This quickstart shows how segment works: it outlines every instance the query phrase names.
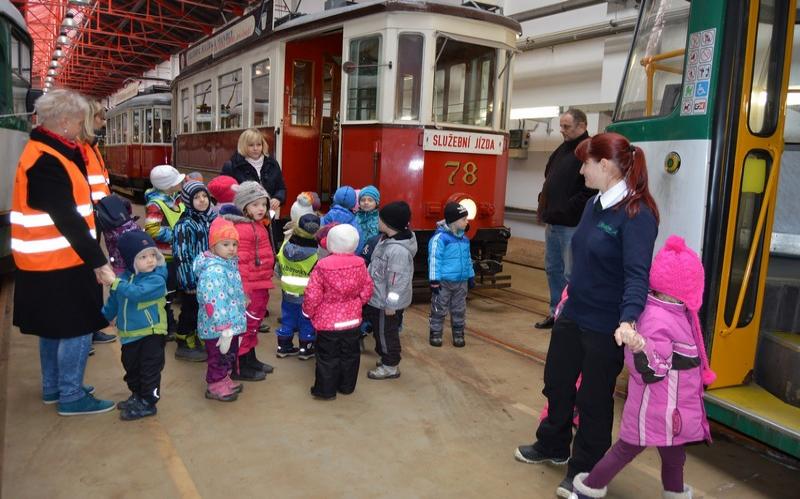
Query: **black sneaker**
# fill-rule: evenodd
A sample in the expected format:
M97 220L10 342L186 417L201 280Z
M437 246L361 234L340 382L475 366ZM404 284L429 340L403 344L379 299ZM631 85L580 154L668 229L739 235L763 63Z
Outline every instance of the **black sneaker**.
M131 394L128 399L116 403L117 409L122 411L127 409L135 404L138 398L135 394Z
M284 344L279 344L275 355L279 358L285 358L285 357L298 355L300 351L299 348L295 347L292 343L288 343Z
M116 335L103 333L102 331L98 331L93 333L92 338L92 344L103 344L115 342L117 338Z
M568 469L567 473L564 478L559 485L556 490L556 495L563 498L568 499L572 496L573 489L574 485L573 484L574 478L577 473L573 471Z
M146 417L155 415L157 413L157 409L155 405L151 404L144 400L136 398L132 403L126 406L127 407L120 412L120 420L128 421L137 420Z
M299 349L298 358L302 360L308 360L314 358L315 354L315 347L314 343L303 343Z
M534 445L521 445L515 451L515 459L521 462L532 464L538 464L548 462L557 465L565 465L569 460L569 456L562 457L552 456L548 456L540 452L534 448Z

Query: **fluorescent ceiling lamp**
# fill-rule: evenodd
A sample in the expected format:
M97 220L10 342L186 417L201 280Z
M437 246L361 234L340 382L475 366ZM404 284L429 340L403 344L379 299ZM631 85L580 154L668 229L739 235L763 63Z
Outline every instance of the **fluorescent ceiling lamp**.
M550 118L559 117L559 106L545 106L543 107L519 108L511 110L510 119L515 120Z
M92 5L92 1L90 0L69 0L69 4L76 6L90 6Z

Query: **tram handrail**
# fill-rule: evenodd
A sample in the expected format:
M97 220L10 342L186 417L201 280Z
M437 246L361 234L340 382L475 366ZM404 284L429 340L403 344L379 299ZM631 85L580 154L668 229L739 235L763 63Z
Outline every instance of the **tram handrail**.
M764 226L766 222L766 215L770 205L777 177L778 168L772 168L770 172L764 196L765 202L762 204L755 230L755 236L750 246L747 262L742 282L737 299L731 324L721 331L721 336L726 337L733 333L737 328L743 307L744 299L751 276L756 253L761 240Z
M657 64L657 62L676 57L685 55L685 48L681 48L659 54L644 57L639 63L644 66L647 78L647 87L645 116L651 116L653 111L653 83L655 72L659 70L676 74L682 75L682 69L673 67L668 65Z

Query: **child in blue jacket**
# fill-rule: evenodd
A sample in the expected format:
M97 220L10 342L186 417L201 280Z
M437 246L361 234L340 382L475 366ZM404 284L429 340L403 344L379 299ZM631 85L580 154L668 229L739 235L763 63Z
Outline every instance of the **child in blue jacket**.
M181 192L181 200L186 208L173 230L172 249L177 269L178 289L182 292L181 313L178 320L176 337L179 341L175 353L175 358L203 363L207 359L205 350L197 336L198 305L196 292L197 284L193 269L194 260L208 248L208 238L210 225L217 215L211 208L212 198L207 188L203 183L190 180L184 183Z
M160 398L161 372L164 366L164 348L167 331L167 320L165 310L167 287L167 270L165 260L151 237L142 230L125 232L119 239L118 247L126 267L126 271L112 282L109 297L101 312L110 321L115 319L121 342L123 368L126 372L124 379L132 395L128 399L117 404L122 420L134 420L157 414L156 405Z
M198 335L204 341L207 354L207 385L206 398L227 402L236 400L243 386L232 382L230 375L238 357L238 336L246 331L245 295L238 265L238 249L239 235L233 223L220 216L212 222L209 233L209 250L195 258L194 271L197 277L197 297L199 305L198 324Z
M467 218L468 213L466 207L452 201L444 207L445 219L438 222L436 234L430 239L428 259L430 287L432 292L430 322L430 345L441 348L444 322L449 309L453 338L453 345L457 347L465 346L464 335L467 291L474 286L474 272L470 250L470 242L465 233L468 225Z

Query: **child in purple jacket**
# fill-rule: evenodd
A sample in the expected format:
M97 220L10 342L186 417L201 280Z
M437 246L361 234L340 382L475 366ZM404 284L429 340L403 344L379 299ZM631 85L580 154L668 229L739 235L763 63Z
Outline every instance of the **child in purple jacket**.
M103 232L106 246L109 256L110 263L114 271L118 276L124 273L126 269L125 263L118 248L118 242L120 237L125 233L134 230L142 230L137 223L139 217L132 214L132 206L129 200L120 197L126 209L129 218L122 224L112 229Z
M618 441L595 466L590 473L580 473L574 477L572 499L604 497L609 483L617 473L647 447L657 446L662 462L663 498L668 499L690 499L693 490L683 482L683 467L686 459L684 446L688 443L711 440L703 402L703 386L711 384L716 376L709 367L698 317L704 286L704 269L696 253L687 246L682 238L672 235L653 260L650 275L650 293L636 331L614 333L618 345L626 344L625 361L630 373L627 397Z

